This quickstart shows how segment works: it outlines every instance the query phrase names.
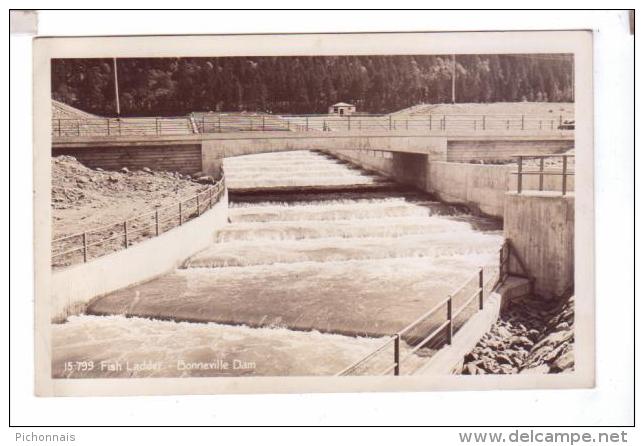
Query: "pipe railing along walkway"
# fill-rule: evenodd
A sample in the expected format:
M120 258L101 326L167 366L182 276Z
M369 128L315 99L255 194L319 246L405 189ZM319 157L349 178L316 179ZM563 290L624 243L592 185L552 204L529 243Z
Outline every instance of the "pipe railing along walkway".
M483 310L486 298L498 285L503 283L510 274L510 257L514 258L521 273L512 273L512 275L526 278L532 282L533 280L529 275L522 261L515 253L510 240L505 240L499 251L499 259L498 270L494 268L490 278L485 279L484 274L485 268L480 268L477 273L460 285L445 298L404 328L386 339L379 347L342 370L335 376L368 375L386 375L391 373L395 376L401 375L403 370L403 364L418 352L423 347L439 348L443 345L451 345L454 334L473 314L465 314L468 310L472 313L471 303L477 302L475 313ZM386 367L375 372L369 371L369 366L383 352L389 356ZM402 355L401 341L405 341L411 348ZM460 295L464 295L465 299L456 299ZM437 336L441 333L445 334L442 339ZM472 281L477 285L471 290ZM439 311L444 311L444 316L440 315ZM387 348L393 345L393 349Z
M517 176L517 193L520 194L525 190L523 184L523 176L528 175L538 175L539 178L538 187L539 192L544 190L544 176L561 176L561 189L562 196L566 196L568 183L568 177L575 174L574 170L569 170L569 158L574 158L574 154L543 154L527 155L512 155L518 159L517 171L511 173ZM545 170L545 160L549 158L561 158L561 167L557 166L553 169ZM524 170L526 160L538 160L538 170Z
M217 183L203 191L186 199L180 200L174 204L143 213L128 219L85 231L56 238L52 242L52 267L62 267L87 262L95 258L103 256L122 249L126 249L134 243L155 237L190 220L199 216L214 206L220 200L225 188L225 180L223 176Z
M98 118L90 119L61 118L52 120L52 137L109 136L120 136L147 135L151 136L240 132L263 132L267 131L312 132L352 131L361 132L396 131L419 131L431 133L466 132L476 133L489 131L508 132L536 131L547 133L574 129L574 120L564 119L564 115L479 115L465 114L413 115L402 116L397 115L358 114L345 116L331 115L284 115L229 113L193 113L187 117Z

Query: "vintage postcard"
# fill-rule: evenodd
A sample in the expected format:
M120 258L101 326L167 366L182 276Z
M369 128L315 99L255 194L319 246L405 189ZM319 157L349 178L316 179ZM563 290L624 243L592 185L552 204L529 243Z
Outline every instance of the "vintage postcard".
M586 31L538 32L485 32L37 38L34 45L36 344L36 393L41 396L498 389L591 387L594 382L594 270L592 33Z

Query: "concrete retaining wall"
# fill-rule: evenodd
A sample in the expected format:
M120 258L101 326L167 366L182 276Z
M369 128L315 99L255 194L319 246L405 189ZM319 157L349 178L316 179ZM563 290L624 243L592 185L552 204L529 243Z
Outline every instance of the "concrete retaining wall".
M392 178L401 183L411 185L423 189L427 180L427 155L402 153L372 150L327 150L326 152L338 158L356 165L363 168L377 172L388 177Z
M528 269L530 275L535 277L535 293L546 298L567 296L572 290L574 282L574 196L569 195L563 196L557 192L530 192L519 194L510 192L506 194L506 200L504 222L504 236L511 241L516 252ZM510 265L510 272L520 272L518 265L513 260Z
M504 218L505 194L509 191L517 191L517 176L511 173L516 171L517 167L512 165L475 164L431 161L428 168L426 190L445 202L465 204L474 212L478 212L497 218ZM561 176L549 175L544 175L542 188L546 191L562 191L562 186ZM523 190L539 190L539 176L532 175L523 177ZM566 191L574 191L574 177L568 176Z
M536 138L532 140L509 139L489 140L463 139L450 139L447 144L447 161L462 162L466 162L483 160L489 162L514 160L514 155L521 154L545 154L562 153L574 147L574 140L569 138L555 139L540 139Z
M325 151L332 155L361 167L378 172L405 184L409 184L431 193L441 200L450 203L467 205L474 213L480 213L497 218L504 218L505 194L509 191L515 191L517 187L517 177L511 173L516 171L516 166L506 165L459 163L428 160L426 155L389 152L373 150L335 150ZM546 191L561 191L561 176L545 175L543 184ZM539 183L538 176L523 176L523 190L537 190ZM567 191L574 191L574 177L568 177Z
M52 156L65 155L70 155L86 166L92 168L99 167L106 170L118 170L124 166L132 170L139 170L145 167L155 170L174 171L186 174L193 174L202 170L201 144L173 144L171 145L141 145L119 146L98 146L89 148L85 147L57 147L52 149Z
M437 196L440 200L450 203L464 204L474 211L498 218L503 218L504 210L505 194L510 186L510 173L514 168L510 166L496 165L481 165L462 163L438 162L430 162L425 190Z
M146 281L173 269L195 253L211 244L215 239L216 232L227 223L228 211L228 197L226 191L217 204L200 216L159 236L132 246L128 248L93 260L87 263L74 265L64 269L52 272L51 288L52 320L57 321L65 319L68 315L80 313L93 298L127 286Z

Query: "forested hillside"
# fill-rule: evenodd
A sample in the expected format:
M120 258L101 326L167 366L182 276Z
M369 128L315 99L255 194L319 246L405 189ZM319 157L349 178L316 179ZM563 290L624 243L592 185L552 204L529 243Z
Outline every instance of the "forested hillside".
M182 115L194 111L251 111L281 113L326 113L329 104L341 101L356 103L359 112L386 113L420 103L451 103L452 56L412 56L252 57L118 59L119 95L122 115ZM572 55L460 55L456 57L456 101L462 103L536 101L565 102L572 100ZM115 115L113 59L54 59L52 63L52 97L89 112L104 115Z

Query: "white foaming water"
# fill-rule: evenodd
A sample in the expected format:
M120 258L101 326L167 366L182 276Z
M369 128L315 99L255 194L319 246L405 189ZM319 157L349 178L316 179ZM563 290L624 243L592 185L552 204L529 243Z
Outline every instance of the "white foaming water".
M52 372L54 378L147 377L254 376L278 376L333 375L350 363L369 353L383 343L383 339L365 338L297 331L280 328L265 328L255 329L243 326L231 326L212 323L182 323L116 316L99 317L93 316L74 316L65 324L52 326L53 350ZM93 370L65 370L65 363L72 358L85 362L93 361ZM386 367L388 358L383 356L377 363L380 369ZM209 369L196 368L195 364L207 364L215 366ZM119 363L122 368L109 367ZM155 367L139 367L143 364Z
M217 244L187 261L187 267L217 267L283 263L293 263L307 261L324 262L328 261L359 260L405 257L439 257L490 253L499 247L502 236L462 231L460 232L441 232L430 234L375 237L318 238L303 240L280 240L270 241L263 239L252 239Z
M444 218L430 217L411 217L390 217L386 218L334 220L332 225L319 220L267 221L236 222L226 227L217 234L217 240L221 243L226 242L250 240L293 240L327 238L396 237L406 235L425 234L445 231L448 224L452 233L472 233L471 225L467 222L451 221Z
M226 183L229 189L261 188L270 187L302 187L319 186L322 178L325 186L349 186L378 184L385 182L377 178L357 175L328 176L324 177L321 176L313 177L303 174L298 177L294 176L288 179L263 178L255 179L238 179L234 177L227 178Z
M255 155L248 155L224 160L224 168L227 174L227 186L231 189L242 189L272 187L291 187L368 185L389 182L382 177L371 175L359 170L348 166L321 154L307 151L294 151Z
M291 206L273 205L248 206L229 209L229 219L232 223L243 222L294 221L309 220L343 220L366 219L381 219L393 217L426 217L449 210L445 206L430 202L414 204L396 200L382 202L376 200L372 202L367 201L357 202L346 201L341 203L316 203L309 205L295 205Z
M115 316L83 316L54 327L54 375L62 377L288 375L329 375L337 372L382 344L382 336L394 333L426 311L484 266L496 261L502 238L497 226L482 218L465 215L461 209L431 200L427 195L371 191L367 186L386 184L389 180L359 170L315 152L299 151L245 156L224 160L228 187L246 189L267 188L266 200L254 195L254 203L230 202L229 223L217 236L216 243L190 259L181 270L154 280L98 299L88 311L98 314L122 314L192 322L173 322ZM166 363L164 371L114 372L83 376L64 374L63 362L81 358L112 359L131 362L145 358ZM255 363L257 368L229 371L177 370L177 360L208 362L214 358ZM366 186L359 194L325 192L327 196L303 192L293 202L270 188L344 186ZM374 370L384 368L392 358L385 355L377 361ZM412 355L410 369L423 360ZM478 230L482 220L492 229L487 231Z

